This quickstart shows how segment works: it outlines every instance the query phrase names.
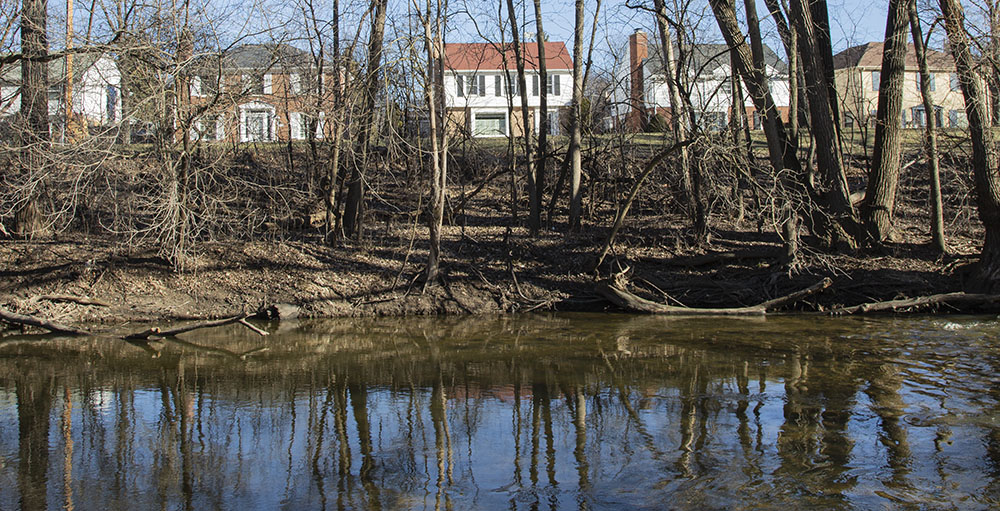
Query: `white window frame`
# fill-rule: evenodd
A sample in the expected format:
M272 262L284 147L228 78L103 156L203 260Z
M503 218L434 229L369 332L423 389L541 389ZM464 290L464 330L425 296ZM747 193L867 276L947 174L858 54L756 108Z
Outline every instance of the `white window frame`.
M244 143L249 142L272 142L277 140L278 121L275 112L275 107L267 103L256 101L243 104L238 107L239 113L239 140ZM269 127L269 133L266 134L264 140L250 140L247 131L247 114L252 111L258 111L263 110L268 111Z
M503 110L490 110L486 111L472 111L471 130L474 137L489 138L506 137L510 135L510 117L507 111ZM499 133L482 134L477 132L476 127L476 122L481 116L493 118L499 116L503 125L504 130L503 134Z

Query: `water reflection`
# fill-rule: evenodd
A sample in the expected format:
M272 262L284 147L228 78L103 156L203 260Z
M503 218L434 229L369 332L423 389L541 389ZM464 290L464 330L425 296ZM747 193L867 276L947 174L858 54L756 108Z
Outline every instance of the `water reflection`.
M994 324L979 318L696 320L619 316L558 315L526 317L333 321L287 324L265 339L239 329L188 333L183 339L137 345L109 339L47 340L0 339L0 509L531 509L692 509L741 507L855 509L906 505L989 509L1000 505L1000 402L997 383L1000 361Z

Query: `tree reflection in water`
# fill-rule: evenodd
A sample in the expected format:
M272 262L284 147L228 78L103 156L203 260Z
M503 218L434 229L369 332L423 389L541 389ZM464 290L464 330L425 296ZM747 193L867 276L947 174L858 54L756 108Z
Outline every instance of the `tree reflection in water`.
M557 315L491 319L473 318L304 322L261 340L237 329L191 334L181 342L163 342L154 349L109 339L0 342L0 509L175 509L304 508L327 509L520 509L719 508L753 503L763 507L869 508L904 504L990 508L999 505L1000 401L995 380L1000 350L982 338L995 338L991 324L964 319L942 329L943 319L820 320L816 319L696 320L618 316Z

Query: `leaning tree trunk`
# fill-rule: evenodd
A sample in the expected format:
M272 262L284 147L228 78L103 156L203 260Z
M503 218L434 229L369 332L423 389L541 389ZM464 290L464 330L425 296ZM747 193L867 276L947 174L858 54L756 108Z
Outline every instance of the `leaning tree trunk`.
M862 214L869 242L881 243L893 237L893 212L896 191L900 170L902 128L900 124L904 78L905 57L907 50L908 5L915 0L890 0L886 24L879 89L873 157ZM933 113L932 109L925 112L929 118Z
M971 281L971 287L994 292L1000 290L1000 171L994 137L990 128L983 86L976 72L976 62L971 52L969 38L964 26L964 12L958 0L939 0L947 34L964 98L973 152L973 167L978 213L985 229L985 239L978 267Z
M931 114L933 110L933 104L930 90L930 75L926 58L926 52L919 17L917 11L916 2L910 1L908 9L908 15L920 73L920 86L924 111L928 112L925 130L925 143L927 154L928 166L930 170L930 196L932 244L939 252L944 253L947 249L944 231L942 196L941 190L936 131L938 126L936 116Z

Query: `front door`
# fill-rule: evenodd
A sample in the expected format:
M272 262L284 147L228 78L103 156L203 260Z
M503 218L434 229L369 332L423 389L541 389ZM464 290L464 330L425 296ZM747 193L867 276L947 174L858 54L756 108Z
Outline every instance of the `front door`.
M246 112L245 121L245 128L247 141L251 142L268 141L271 139L270 126L270 116L268 110L250 110Z

